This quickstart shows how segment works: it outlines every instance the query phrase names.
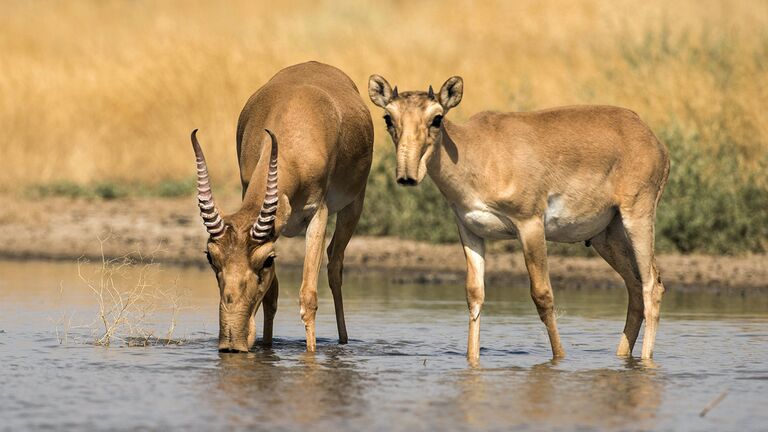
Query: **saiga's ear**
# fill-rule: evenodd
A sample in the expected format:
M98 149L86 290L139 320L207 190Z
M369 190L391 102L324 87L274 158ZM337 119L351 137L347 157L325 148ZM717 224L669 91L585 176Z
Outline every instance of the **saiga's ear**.
M441 104L446 111L456 106L461 102L463 94L463 79L459 76L455 76L448 79L441 88L439 95L439 100Z
M372 75L369 79L368 90L371 101L376 105L383 108L390 103L393 97L393 92L391 87L387 80L378 75Z

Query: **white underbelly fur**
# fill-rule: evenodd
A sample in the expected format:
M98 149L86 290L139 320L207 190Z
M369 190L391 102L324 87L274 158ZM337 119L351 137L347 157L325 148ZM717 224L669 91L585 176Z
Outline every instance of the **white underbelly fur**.
M492 239L506 239L517 238L517 231L513 223L504 215L490 209L483 205L479 205L470 210L455 209L455 213L465 227L475 234L483 238Z
M570 212L562 199L557 196L553 196L548 201L548 206L544 216L544 227L547 240L556 242L571 243L585 241L590 239L604 230L616 214L616 210L612 207L585 214L574 214ZM455 209L456 214L464 226L478 236L488 239L508 239L517 238L517 230L511 219L505 215L490 208L481 203L479 203L469 210Z
M615 208L611 207L606 207L602 209L597 209L588 213L574 213L569 210L566 202L557 195L553 195L548 200L548 206L544 216L545 233L547 240L556 242L571 243L589 240L604 230L616 214Z

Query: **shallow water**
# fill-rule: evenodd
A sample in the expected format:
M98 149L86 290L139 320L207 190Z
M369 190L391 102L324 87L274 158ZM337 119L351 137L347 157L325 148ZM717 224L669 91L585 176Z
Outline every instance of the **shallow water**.
M768 426L768 299L758 295L737 296L668 292L664 301L654 363L617 359L613 354L625 312L625 290L556 290L561 334L568 358L552 363L545 331L524 286L488 286L483 318L481 366L471 368L464 359L467 314L461 285L400 285L381 277L346 276L344 293L350 344L337 345L332 303L326 282L321 280L317 354L305 354L297 301L299 274L281 269L281 296L275 326L275 345L270 349L256 347L250 354L218 354L216 347L218 293L209 270L165 268L153 283L178 285L188 291L174 336L187 341L180 345L94 347L90 323L97 311L93 295L78 281L75 264L0 262L0 430L43 429L98 430L175 429L209 430L246 429L294 430L303 427L325 430L539 430L543 429L698 430L756 430ZM703 418L698 413L724 391L727 396ZM159 310L154 319L161 329L170 319ZM63 341L64 321L73 323Z

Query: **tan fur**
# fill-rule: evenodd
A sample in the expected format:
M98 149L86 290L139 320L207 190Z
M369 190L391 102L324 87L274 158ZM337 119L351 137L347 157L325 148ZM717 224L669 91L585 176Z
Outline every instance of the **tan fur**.
M208 250L221 292L219 349L225 351L248 351L255 340L254 316L261 302L265 302L264 343L271 343L273 318L276 310L278 285L274 265L264 267L275 256L274 244L281 235L294 236L306 229L306 255L300 295L300 313L306 329L308 351L315 351L315 315L317 307L317 283L328 215L338 213L336 230L329 249L329 277L335 305L340 343L347 343L341 293L341 272L344 250L357 224L363 203L365 186L372 159L373 133L370 115L353 82L338 68L315 62L309 62L286 68L278 73L248 100L239 118L237 134L237 149L243 189L243 202L240 210L223 218L226 228L222 237L209 239ZM271 140L264 129L272 130L278 141L278 211L272 238L262 243L256 242L248 235L264 201Z
M461 100L464 82L458 76L449 79L436 97L430 98L427 92L403 92L397 97L387 96L388 82L375 74L369 82L369 95L392 119L391 135L397 146L398 183L415 186L428 173L448 201L455 214L468 265L467 298L470 314L468 358L475 360L479 355L479 319L484 297L484 238L520 238L531 283L531 295L548 332L554 358L565 355L557 329L546 255L546 240L561 242L590 241L599 253L626 281L629 297L627 321L617 352L621 357L630 355L642 321L646 321L642 358L652 357L663 287L654 260L654 225L656 208L668 176L669 160L667 149L633 111L607 106L572 106L525 113L481 112L460 125L444 119L439 127L430 127L435 115L444 115Z

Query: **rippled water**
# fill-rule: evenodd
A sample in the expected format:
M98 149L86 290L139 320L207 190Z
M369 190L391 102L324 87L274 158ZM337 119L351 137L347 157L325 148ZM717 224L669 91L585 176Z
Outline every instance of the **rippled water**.
M297 304L298 274L281 268L281 297L275 325L276 344L270 349L257 347L247 355L217 353L217 290L208 271L166 268L157 283L168 284L177 278L179 286L189 290L175 335L188 341L183 345L93 347L90 329L76 326L91 321L97 309L92 296L78 281L74 264L0 262L0 430L41 429L99 430L167 429L217 430L242 429L294 430L301 427L322 430L539 430L543 429L700 430L758 430L768 425L768 301L761 295L737 296L670 292L665 296L654 364L618 359L613 354L623 322L625 299L624 290L556 290L561 334L568 358L551 363L548 341L525 287L489 286L483 320L481 365L472 369L464 358L467 312L461 285L404 285L391 283L385 278L348 276L345 281L345 306L351 343L337 346L331 294L322 281L318 322L318 353L305 354ZM703 408L723 393L726 397L703 418L699 415ZM67 342L62 343L64 317L72 317ZM161 327L165 316L155 317Z

